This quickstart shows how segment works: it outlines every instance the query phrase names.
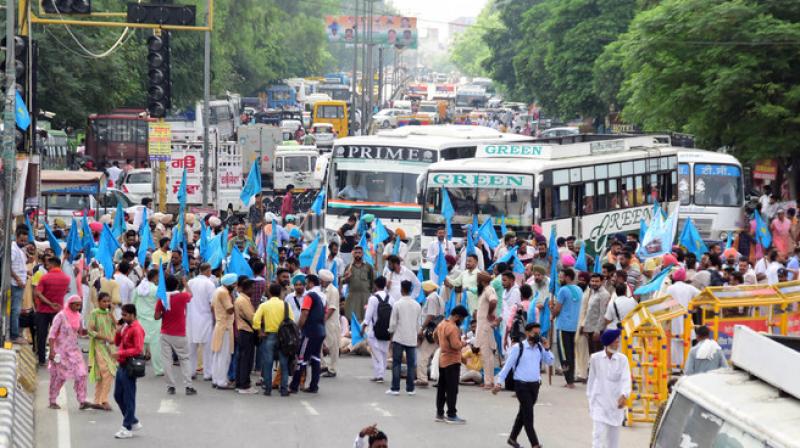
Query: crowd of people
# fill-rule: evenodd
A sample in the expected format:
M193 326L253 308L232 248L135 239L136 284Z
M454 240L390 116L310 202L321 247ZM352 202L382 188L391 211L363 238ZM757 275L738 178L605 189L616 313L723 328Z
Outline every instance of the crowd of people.
M188 214L178 217L148 211L140 216L125 216L126 230L118 235L110 266L99 250L109 229L101 220L81 229L88 244L71 254L62 229L38 241L28 226L18 226L12 250L12 339L19 343L33 342L39 363L50 371L49 406L57 409L56 397L66 382L72 379L80 409L112 410L107 397L112 393L125 418L117 438L129 438L141 425L135 415L136 379L144 362L156 376L164 376L166 394L197 395L194 382L201 378L220 390L287 397L295 393L319 393L322 377L332 379L338 375L340 353L369 356L372 362L371 382L384 383L387 368L392 373L387 395L400 395L403 375L405 394L414 395L417 388L437 384L435 420L452 424L466 423L456 410L459 385L476 384L491 392L514 388L520 408L507 443L514 447L523 428L532 446L540 445L532 421L544 366L552 366L567 388L586 381L595 446L616 447L631 384L627 358L618 353L620 321L642 300L669 293L684 306L706 286L772 283L798 278L797 218L793 211L776 210L772 225L774 245L764 248L754 242L755 224L728 245L712 244L700 255L677 246L663 256L639 260L637 233L610 235L607 250L593 258L585 255L587 242L571 237L546 236L536 224L524 237L509 231L495 241L467 225L465 243L454 243L444 225L425 252L426 272L413 273L408 264L410 237L402 228L388 229L372 214L353 215L327 244L302 229L288 209L280 217L257 209L239 222ZM718 346L702 328L697 334L701 347L690 352L687 374L722 366ZM636 291L659 276L663 269L671 271L656 293L641 294ZM683 365L683 344L673 340L673 365ZM88 363L84 358L80 338L88 338ZM179 248L170 244L179 232L185 236ZM94 400L87 398L88 382L94 383ZM789 221L788 241L781 230L785 219Z

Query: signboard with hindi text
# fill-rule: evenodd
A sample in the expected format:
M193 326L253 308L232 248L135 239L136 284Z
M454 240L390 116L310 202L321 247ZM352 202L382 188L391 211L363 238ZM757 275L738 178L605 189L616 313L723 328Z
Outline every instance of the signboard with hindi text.
M151 161L169 161L172 153L171 142L171 127L170 123L164 122L148 122L148 156Z

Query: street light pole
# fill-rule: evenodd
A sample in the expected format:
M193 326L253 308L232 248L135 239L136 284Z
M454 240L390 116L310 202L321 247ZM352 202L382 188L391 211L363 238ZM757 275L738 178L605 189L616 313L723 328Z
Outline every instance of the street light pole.
M2 274L0 281L2 285L2 295L0 313L2 317L0 325L0 343L4 343L10 329L10 317L6 313L10 297L11 283L11 251L13 224L13 203L14 177L16 165L15 133L16 129L15 117L16 103L16 78L14 45L15 31L15 0L6 0L5 10L6 18L6 62L5 75L6 87L5 108L3 118L2 154L3 168L3 233Z
M210 184L209 177L210 165L209 160L210 156L209 131L210 99L210 67L211 45L211 32L206 30L204 40L204 76L203 87L204 91L203 118L203 152L202 156L203 164L203 176L202 199L203 208L209 205L209 192ZM206 25L211 20L210 15L210 5L206 2Z
M353 32L354 37L353 67L351 85L352 83L351 92L350 123L350 132L353 133L356 122L357 94L358 51L358 44L359 40L358 36L359 6L359 0L355 0L355 11Z

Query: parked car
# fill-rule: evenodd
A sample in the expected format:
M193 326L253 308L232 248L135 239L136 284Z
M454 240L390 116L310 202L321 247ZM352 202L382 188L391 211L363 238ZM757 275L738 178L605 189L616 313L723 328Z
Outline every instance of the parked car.
M152 170L147 168L137 169L132 170L125 175L121 183L120 189L122 193L126 194L128 198L136 204L140 204L143 198L154 198Z
M100 215L110 213L117 208L117 204L121 202L123 209L130 214L137 208L130 198L121 191L110 187L106 192L96 199L94 195L80 194L51 194L44 197L45 207L39 210L40 219L47 219L48 224L52 225L58 217L69 227L73 218L80 219L86 214L89 220L93 221L99 218L97 214L99 209Z
M328 123L315 123L311 128L311 133L315 139L315 143L318 148L331 148L336 137L334 130L332 125Z
M577 127L559 127L547 129L543 131L541 137L547 138L554 137L560 137L572 135L578 135L580 132Z
M405 109L392 108L381 110L373 116L373 120L381 129L392 128L397 127L397 117L401 115L406 115L410 113L410 111Z

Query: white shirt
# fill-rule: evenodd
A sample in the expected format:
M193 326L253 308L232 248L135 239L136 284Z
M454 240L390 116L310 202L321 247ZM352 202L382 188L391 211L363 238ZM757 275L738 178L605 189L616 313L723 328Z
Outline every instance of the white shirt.
M432 264L436 263L437 258L439 254L439 247L441 243L441 246L444 251L445 255L456 256L456 252L454 244L451 241L445 240L441 242L437 238L430 244L427 251L426 256L427 261Z
M385 270L384 274L387 280L387 287L389 295L396 301L399 301L402 296L401 291L401 283L406 280L411 281L413 285L411 295L411 297L418 297L421 285L416 275L411 270L404 266L401 266L400 273Z
M115 187L118 186L118 183L121 172L122 174L122 169L112 165L112 166L107 169L109 179L113 181Z
M401 240L397 254L399 258L403 261L403 265L407 259L409 249L406 243ZM383 255L388 257L394 253L394 248L395 240L393 240L384 246Z
M22 284L18 286L15 281L12 285L19 287L24 287L27 280L27 267L26 265L27 257L25 253L18 245L15 241L12 241L11 260L11 269L19 279Z
M633 297L627 296L623 296L621 297L614 295L609 302L605 314L604 318L610 321L606 329L617 329L617 323L620 323L620 319L624 319L630 311L636 307L637 303ZM618 310L619 320L617 317L617 312ZM616 311L614 306L616 303Z
M373 327L376 322L378 317L377 313L378 307L378 296L382 301L388 297L389 304L393 306L396 301L384 291L379 291L370 296L365 313L365 316L363 324L368 327L367 333L368 337L374 337L374 332Z
M666 288L666 294L670 295L678 301L684 308L688 308L689 301L701 292L700 290L688 283L684 282L677 282ZM683 322L683 317L679 319Z
M395 303L393 307L389 325L389 331L392 335L392 341L405 346L416 347L417 343L417 338L420 328L420 323L421 307L417 301L411 298L417 296L403 296L400 300Z
M135 288L135 284L127 276L118 272L113 275L113 279L118 283L119 287L120 298L121 304L128 304L132 302L132 295Z
M520 293L519 288L515 283L511 289L504 290L503 294L502 303L502 322L505 323L510 321L512 312L515 308L521 301L521 297Z
M778 270L785 267L782 263L775 261L768 264L765 274L766 274L766 280L768 285L773 285L779 283L778 274Z
M299 320L300 316L303 297L297 297L293 291L292 293L287 294L284 300L287 302L290 309L294 318L296 324Z
M615 353L609 358L605 350L599 352L592 354L590 359L589 376L587 382L587 397L589 402L590 416L592 420L614 426L621 426L625 416L625 407L618 409L618 399L623 395L627 397L631 394L631 379L628 359L620 353Z
M203 275L200 275L188 281L188 286L193 298L188 304L187 309L187 334L188 342L193 343L206 343L210 342L214 324L213 314L211 308L211 301L216 287L214 281L209 277Z

